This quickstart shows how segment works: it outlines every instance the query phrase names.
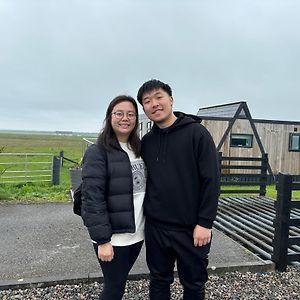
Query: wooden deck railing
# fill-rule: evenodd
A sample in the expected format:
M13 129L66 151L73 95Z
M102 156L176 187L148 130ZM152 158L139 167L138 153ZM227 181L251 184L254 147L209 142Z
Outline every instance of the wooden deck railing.
M300 210L297 214L299 217L295 217L291 218L291 209L295 210L300 209L300 201L292 201L292 190L300 190L300 182L293 182L293 175L286 175L279 173L277 187L277 201L274 202L276 213L274 221L274 227L275 229L273 243L273 252L272 259L275 263L277 271L286 271L287 266L288 264L296 261L300 262L300 239L300 235L296 236L290 236L290 227L295 226L300 226ZM289 250L289 247L294 247L294 250Z

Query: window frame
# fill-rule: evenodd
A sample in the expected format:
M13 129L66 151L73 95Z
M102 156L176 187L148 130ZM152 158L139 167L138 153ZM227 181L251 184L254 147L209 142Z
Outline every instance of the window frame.
M140 140L142 138L143 134L143 122L139 122L139 134Z
M299 133L291 132L293 133L289 133L289 149L287 149L291 152L300 152L300 133ZM298 145L298 149L292 149L292 140L293 136L298 136L299 138Z
M230 147L237 148L253 148L253 134L243 133L231 133L230 136ZM232 142L233 136L246 136L250 138L251 145L233 145Z
M152 121L149 121L148 120L147 124L146 128L147 126L146 131L147 133L151 131L152 127Z

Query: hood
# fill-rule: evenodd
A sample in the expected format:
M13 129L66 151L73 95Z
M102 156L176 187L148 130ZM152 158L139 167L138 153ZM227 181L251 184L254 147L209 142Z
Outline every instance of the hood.
M203 120L198 116L185 114L181 112L174 112L174 113L177 118L173 124L169 127L161 129L154 123L154 124L151 131L153 134L158 135L157 154L156 162L166 163L167 161L168 144L169 134L170 133L189 125L195 123L199 123Z
M155 131L168 132L172 132L180 128L188 125L192 123L201 123L202 119L198 116L189 114L182 113L184 112L175 111L174 114L177 118L175 122L169 127L161 129L154 123L152 128L155 133Z

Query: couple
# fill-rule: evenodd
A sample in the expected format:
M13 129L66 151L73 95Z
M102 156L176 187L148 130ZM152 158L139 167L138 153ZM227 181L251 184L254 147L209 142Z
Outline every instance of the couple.
M138 119L138 109L135 100L128 96L119 96L112 100L107 110L104 128L99 136L97 143L88 148L83 159L82 180L82 218L87 227L104 276L104 288L99 299L106 300L115 300L122 299L128 274L139 254L145 237L147 265L150 271L150 300L170 300L170 285L173 281L174 264L176 260L179 279L184 289L183 300L205 299L205 283L208 277L207 272L208 256L211 240L211 228L216 215L219 186L219 171L215 145L208 131L200 124L196 117L174 112L172 108L173 102L172 91L169 85L157 80L150 80L142 85L138 91L137 98L148 118L154 122L152 130L144 136L141 143L137 135Z

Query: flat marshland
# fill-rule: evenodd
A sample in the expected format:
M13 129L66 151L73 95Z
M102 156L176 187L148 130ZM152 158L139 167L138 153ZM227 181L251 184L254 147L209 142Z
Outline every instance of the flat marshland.
M79 162L83 154L83 138L91 137L91 135L85 136L48 134L26 133L0 133L0 152L5 153L46 153L59 156L60 151L64 151L64 156L76 162ZM28 203L47 202L66 202L70 201L70 195L69 191L71 186L69 173L69 169L77 165L75 164L64 160L60 175L60 185L53 185L47 182L35 183L0 184L0 201L13 203L22 202ZM0 156L0 162L11 162L13 158L17 161L18 157L9 156ZM0 165L0 175L4 168L3 165ZM4 176L5 172L1 175Z
M76 162L81 160L85 148L83 138L96 138L96 134L78 135L60 135L56 134L28 133L0 133L0 152L5 153L47 153L58 156L61 151L64 151L64 156ZM4 184L0 177L0 202L11 203L32 203L55 202L70 202L70 188L71 186L69 173L69 169L76 166L77 164L64 160L60 175L60 185L53 185L50 183L28 183ZM276 189L274 185L267 186L267 196L276 199ZM0 162L4 162L11 161L13 157L0 156ZM300 199L300 191L293 191L293 199ZM4 169L3 165L0 165L0 175ZM226 189L230 189L233 187L227 186ZM5 176L5 171L1 176ZM245 187L240 188L245 190ZM250 186L249 189L254 188Z

